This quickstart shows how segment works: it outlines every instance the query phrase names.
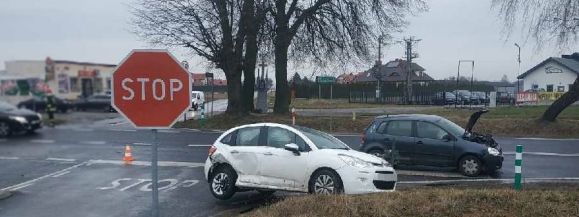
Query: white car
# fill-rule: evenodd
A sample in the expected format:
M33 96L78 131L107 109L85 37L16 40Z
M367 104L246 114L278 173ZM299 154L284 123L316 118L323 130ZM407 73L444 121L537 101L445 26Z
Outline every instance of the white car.
M205 100L204 92L200 91L192 91L191 98L192 96L192 107L194 111L197 111L200 107L200 106L204 104Z
M257 190L261 193L272 193L277 190L304 192L323 194L333 194L340 193L353 194L392 191L396 188L397 174L391 165L385 160L375 156L353 150L338 139L326 133L303 127L293 126L271 123L259 123L236 127L227 131L220 136L209 149L209 156L205 163L204 172L212 193L216 198L224 200L229 199L236 191Z

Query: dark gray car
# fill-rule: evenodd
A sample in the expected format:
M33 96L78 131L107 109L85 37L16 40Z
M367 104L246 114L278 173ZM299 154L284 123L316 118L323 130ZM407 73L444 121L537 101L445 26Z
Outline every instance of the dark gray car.
M389 115L377 117L365 131L360 150L378 156L383 157L395 164L449 167L455 167L463 174L467 176L477 176L483 171L493 172L502 168L503 157L501 148L490 135L483 135L472 132L474 124L486 110L473 113L465 129L454 123L440 116L415 114L405 115Z

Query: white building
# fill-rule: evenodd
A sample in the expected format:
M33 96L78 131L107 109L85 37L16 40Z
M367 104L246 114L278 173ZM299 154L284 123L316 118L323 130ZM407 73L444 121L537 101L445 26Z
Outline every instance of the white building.
M534 67L519 76L518 78L523 80L524 88L523 86L523 91L529 90L551 92L567 92L573 83L579 75L579 53L575 53L571 55L564 55L561 57L550 57Z
M34 91L44 84L58 97L60 98L73 100L80 96L87 96L108 91L111 89L111 78L116 65L96 63L70 61L66 60L52 60L48 57L45 61L37 60L26 60L6 61L5 66L6 70L0 74L0 87L13 87L16 83L19 87L25 84L30 91ZM14 95L22 97L31 96L31 92L10 92ZM4 88L1 93L5 98L11 96Z

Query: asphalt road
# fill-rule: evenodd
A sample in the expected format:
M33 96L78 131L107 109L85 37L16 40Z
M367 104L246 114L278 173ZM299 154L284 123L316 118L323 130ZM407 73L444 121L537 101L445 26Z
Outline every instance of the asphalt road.
M44 216L149 216L151 196L150 166L152 133L146 130L134 130L121 119L113 118L98 122L86 123L44 129L33 135L21 135L0 141L0 189L13 192L12 196L0 201L0 216L15 217ZM203 216L222 215L226 216L244 211L293 194L294 193L277 193L272 197L264 197L254 192L246 192L238 194L229 201L218 201L211 196L208 185L204 180L202 164L206 160L208 147L221 132L177 129L159 131L159 155L160 203L162 216ZM537 138L498 138L505 152L504 168L501 173L493 177L483 176L478 179L467 179L454 172L429 168L405 168L398 170L399 174L400 187L422 184L445 183L449 180L486 181L508 182L514 175L514 148L518 143L525 146L523 173L526 180L579 180L579 140L548 140ZM135 162L131 165L123 165L122 158L125 145L132 145ZM358 135L337 135L337 137L353 147L357 147L360 140Z

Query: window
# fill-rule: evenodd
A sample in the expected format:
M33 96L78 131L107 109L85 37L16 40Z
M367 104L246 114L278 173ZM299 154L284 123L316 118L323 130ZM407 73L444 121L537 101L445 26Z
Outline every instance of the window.
M238 130L236 141L236 145L241 146L259 146L259 137L261 129L260 127L250 127L246 128L243 128Z
M224 144L231 145L235 145L233 139L232 140L233 136L233 135L238 131L235 131L230 133L224 137L223 138L220 142Z
M557 92L565 92L565 86L558 86L557 88Z
M538 84L533 84L532 86L532 90L538 90L539 88Z
M298 145L300 151L310 150L309 149L305 142L301 137L294 133L288 130L282 128L276 127L269 127L268 129L267 144L268 146L278 148L283 148L287 144L293 143L297 145Z
M315 130L309 128L301 127L295 127L299 130L308 138L309 138L318 149L342 149L347 150L351 149L348 146L338 139L328 134Z
M442 140L445 135L447 135L446 131L445 131L439 127L431 123L425 122L417 122L417 137L431 139Z
M553 92L554 87L551 83L550 85L546 85L546 91L549 92Z
M382 134L386 133L386 127L388 123L389 122L384 122L380 123L380 124L377 129L376 132Z
M386 129L386 133L390 135L399 136L405 136L410 137L412 134L412 122L410 121L390 121L387 126Z
M71 92L80 92L80 87L78 82L78 78L76 77L70 77L70 88Z

